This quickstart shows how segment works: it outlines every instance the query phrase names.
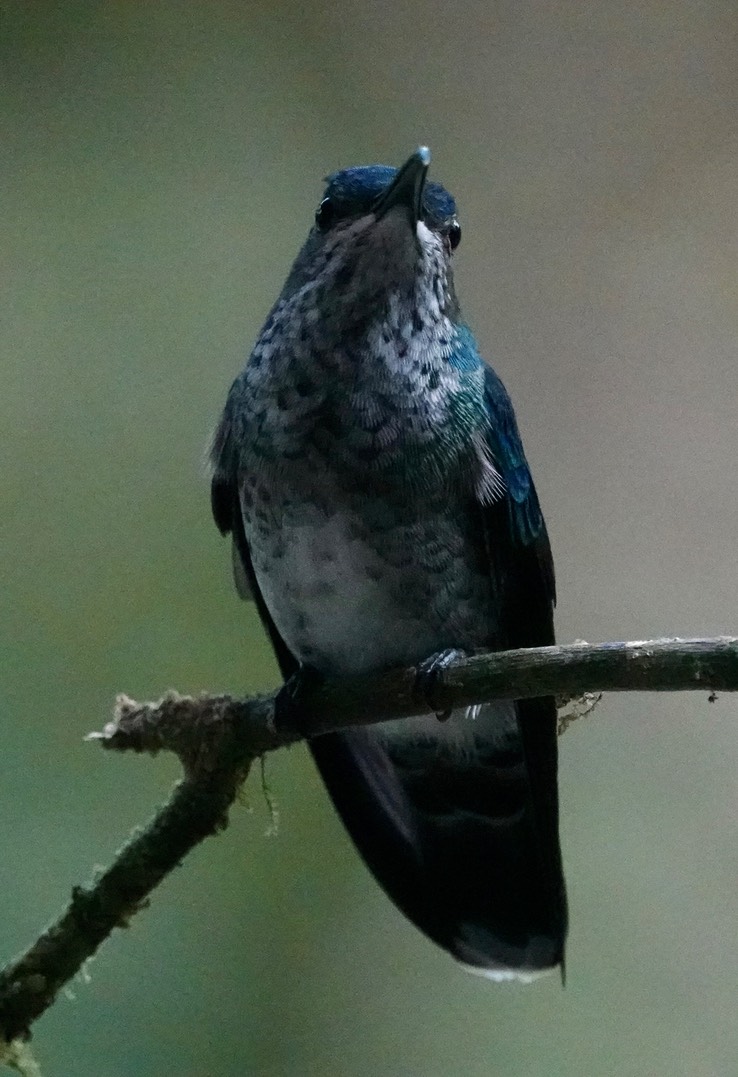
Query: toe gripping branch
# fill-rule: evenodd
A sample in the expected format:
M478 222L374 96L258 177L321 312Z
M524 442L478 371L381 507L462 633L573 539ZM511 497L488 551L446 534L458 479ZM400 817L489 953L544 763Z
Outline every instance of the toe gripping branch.
M289 677L276 695L274 706L274 728L282 733L294 733L303 738L308 738L312 732L305 703L306 698L318 690L325 682L324 676L310 667L302 666Z
M416 671L415 690L418 695L425 699L439 721L445 721L449 719L453 711L453 707L446 707L439 701L437 689L442 680L443 672L457 661L467 656L467 652L454 648L448 648L432 655L419 664Z
M274 728L282 734L293 735L298 738L308 738L316 734L313 698L327 683L325 676L309 666L302 666L289 677L277 694L274 706ZM429 656L416 667L413 694L427 706L429 711L435 713L439 721L447 721L455 708L448 705L447 692L442 699L438 690L442 684L444 671L467 655L466 651L454 648L448 648Z

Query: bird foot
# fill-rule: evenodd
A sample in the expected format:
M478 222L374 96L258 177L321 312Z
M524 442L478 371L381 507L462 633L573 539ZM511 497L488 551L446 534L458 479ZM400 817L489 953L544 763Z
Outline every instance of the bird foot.
M276 695L274 706L274 727L281 732L294 732L305 738L310 735L309 724L303 703L306 695L319 687L324 681L323 676L311 667L302 666L288 678Z
M436 715L438 721L445 721L450 718L453 708L447 708L440 705L437 698L436 691L444 670L455 662L462 658L466 657L466 652L460 649L448 648L432 655L419 664L416 670L415 689L418 694L422 695Z

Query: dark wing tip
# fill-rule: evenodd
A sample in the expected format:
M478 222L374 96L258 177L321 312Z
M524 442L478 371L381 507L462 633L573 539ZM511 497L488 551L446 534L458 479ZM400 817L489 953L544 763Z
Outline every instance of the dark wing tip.
M211 508L213 517L218 528L222 535L226 535L233 530L233 516L234 492L231 483L216 473L211 482Z
M211 484L211 506L213 518L221 534L226 535L234 529L234 513L238 500L236 485L229 411L228 404L220 422L213 434L208 452L208 456L212 475Z

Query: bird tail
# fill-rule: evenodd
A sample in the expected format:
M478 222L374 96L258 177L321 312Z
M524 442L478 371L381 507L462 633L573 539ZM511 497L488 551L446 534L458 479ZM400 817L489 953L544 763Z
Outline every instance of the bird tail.
M412 922L465 966L494 980L529 979L562 965L568 918L558 832L556 709L549 698L482 706L474 719L458 711L441 727L435 717L385 724L321 736L311 741L311 750L332 799L360 854L391 899Z

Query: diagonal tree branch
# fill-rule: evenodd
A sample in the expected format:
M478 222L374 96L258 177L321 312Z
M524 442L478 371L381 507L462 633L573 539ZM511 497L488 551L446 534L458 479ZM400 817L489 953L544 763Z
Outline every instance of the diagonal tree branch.
M299 699L302 728L273 728L274 696L241 700L228 696L184 697L171 693L157 703L137 704L123 696L118 697L114 719L102 732L89 736L110 750L174 751L183 762L184 776L165 805L119 851L110 867L85 886L76 887L62 915L22 954L0 971L0 1033L8 1042L27 1035L33 1022L52 1004L60 988L76 974L114 928L126 926L133 915L146 904L149 894L197 843L226 826L228 812L254 760L265 753L318 734L428 712L428 700L418 691L415 668L317 686ZM701 689L707 692L738 690L738 637L573 645L482 654L460 659L441 672L433 691L433 705L440 710L486 701L550 695L572 699L586 693L609 691L677 691Z

